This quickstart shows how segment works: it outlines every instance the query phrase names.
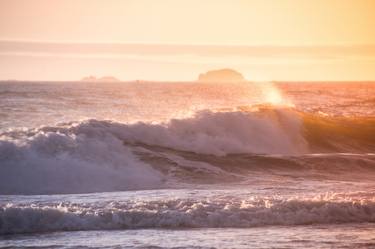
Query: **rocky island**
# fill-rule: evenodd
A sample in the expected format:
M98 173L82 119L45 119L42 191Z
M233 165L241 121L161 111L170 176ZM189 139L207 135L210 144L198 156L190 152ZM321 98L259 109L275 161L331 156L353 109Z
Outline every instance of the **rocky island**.
M246 81L246 80L242 74L232 69L226 68L225 69L211 70L206 72L199 75L198 80L200 82L237 82Z

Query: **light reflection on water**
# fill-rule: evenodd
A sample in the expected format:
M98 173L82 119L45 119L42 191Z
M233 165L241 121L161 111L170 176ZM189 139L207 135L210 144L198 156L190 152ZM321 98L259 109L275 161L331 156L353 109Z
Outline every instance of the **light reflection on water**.
M166 229L160 229L97 231L63 232L59 232L46 234L31 235L4 236L0 242L0 248L21 248L26 245L33 248L150 248L263 248L375 248L375 241L374 224L347 224L341 225L298 226L292 227L279 226L259 227L244 229L239 228L235 229L231 228L189 229L178 229L174 230Z

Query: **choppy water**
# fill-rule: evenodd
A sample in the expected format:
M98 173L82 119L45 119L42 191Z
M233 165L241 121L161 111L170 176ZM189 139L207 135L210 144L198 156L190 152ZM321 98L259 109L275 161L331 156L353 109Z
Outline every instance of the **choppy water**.
M0 90L0 247L85 248L306 248L375 248L375 104L375 83L262 83L228 84L168 83L41 83L1 82Z

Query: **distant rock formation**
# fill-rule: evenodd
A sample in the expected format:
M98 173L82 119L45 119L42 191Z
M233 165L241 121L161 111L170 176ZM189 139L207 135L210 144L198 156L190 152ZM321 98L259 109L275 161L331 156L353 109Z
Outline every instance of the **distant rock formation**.
M85 77L81 79L81 81L88 82L116 82L120 81L120 80L112 76L96 77L91 75L86 77Z
M200 82L237 82L246 81L246 80L242 74L232 69L224 68L226 69L213 70L203 73L199 75L198 80Z

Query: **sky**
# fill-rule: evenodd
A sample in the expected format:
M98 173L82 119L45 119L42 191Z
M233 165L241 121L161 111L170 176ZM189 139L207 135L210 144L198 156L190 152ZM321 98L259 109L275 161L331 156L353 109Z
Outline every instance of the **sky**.
M199 74L211 69L232 68L242 72L248 80L285 80L298 81L325 80L329 81L346 80L375 80L375 1L369 0L177 0L0 0L0 79L37 80L77 80L87 75L106 76L110 75L125 80L155 80L182 81L195 80Z

